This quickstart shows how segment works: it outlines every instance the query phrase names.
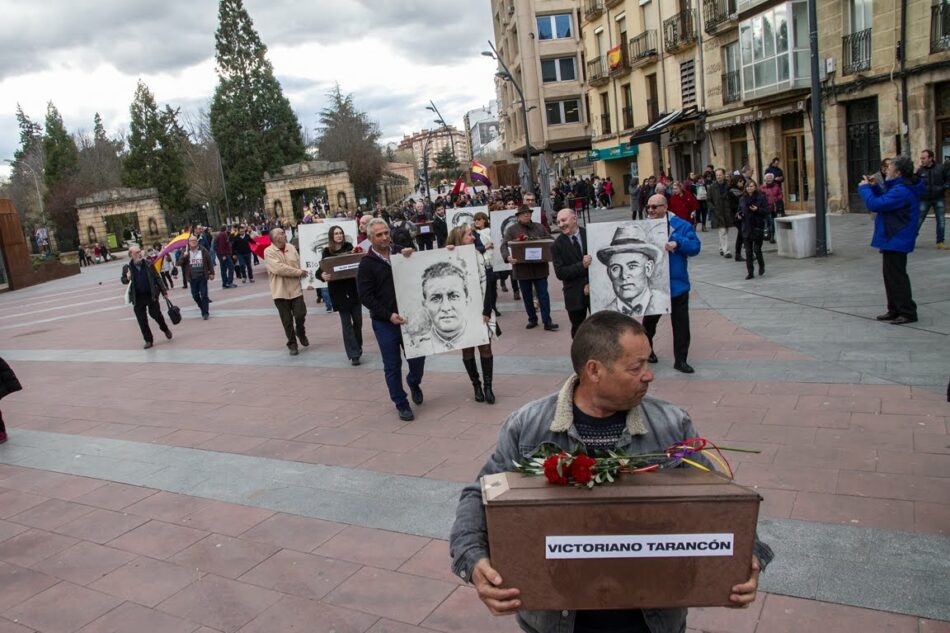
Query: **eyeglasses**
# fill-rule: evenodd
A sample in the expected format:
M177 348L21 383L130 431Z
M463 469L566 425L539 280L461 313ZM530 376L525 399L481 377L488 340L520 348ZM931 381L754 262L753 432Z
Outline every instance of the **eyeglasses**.
M646 205L646 208L651 210L656 209L664 208L666 207L665 203L660 205Z

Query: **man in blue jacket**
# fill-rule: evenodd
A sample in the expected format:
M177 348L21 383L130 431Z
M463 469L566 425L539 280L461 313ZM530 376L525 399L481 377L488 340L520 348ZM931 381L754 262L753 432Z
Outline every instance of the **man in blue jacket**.
M906 324L917 322L917 307L912 297L912 288L907 272L907 254L914 250L918 229L920 206L919 200L923 185L915 175L913 161L905 156L898 156L888 163L884 184L871 183L866 176L857 189L869 211L876 214L874 231L871 246L880 250L883 258L883 276L887 301L887 312L876 318L881 321L888 321L893 324Z
M667 252L670 267L671 317L674 351L674 369L689 374L695 371L687 362L690 340L690 328L688 308L690 285L687 267L687 258L697 255L701 248L701 243L691 224L668 211L666 197L660 193L650 197L646 209L649 219L660 219L666 217L670 230L670 236L665 248ZM645 316L643 322L651 347L649 361L654 364L658 360L653 350L653 340L660 315Z

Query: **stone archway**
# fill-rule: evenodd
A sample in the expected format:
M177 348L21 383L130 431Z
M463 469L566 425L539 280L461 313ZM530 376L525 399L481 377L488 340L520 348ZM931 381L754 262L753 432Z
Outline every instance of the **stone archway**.
M169 235L164 213L159 199L157 190L153 188L140 190L123 188L102 191L76 200L79 235L83 236L85 226L85 236L88 240L82 245L87 246L100 241L110 241L109 248L122 248L123 236L114 234L114 244L109 233L106 218L118 216L133 216L138 227L148 227L149 234L160 238Z
M305 190L321 189L326 191L327 203L343 200L345 204L356 200L355 192L349 177L347 166L344 162L310 161L283 166L279 174L265 174L264 183L265 187L264 208L271 209L276 213L278 209L287 214L286 220L300 220L296 216L297 211L293 204L294 192Z

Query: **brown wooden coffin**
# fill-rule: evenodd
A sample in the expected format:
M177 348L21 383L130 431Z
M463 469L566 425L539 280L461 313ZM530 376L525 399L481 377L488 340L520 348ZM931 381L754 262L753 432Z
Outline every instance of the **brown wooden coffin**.
M544 477L507 473L482 477L482 489L487 519L492 566L501 573L505 586L519 588L524 608L533 610L659 608L729 605L730 588L749 579L760 495L721 476L687 467L635 475L622 475L616 483L596 486L592 489L548 484Z
M548 262L552 261L551 248L554 240L527 240L525 241L510 241L507 243L511 256L516 258L518 263L533 263Z
M320 262L321 270L325 273L330 273L332 277L331 281L337 281L345 279L356 278L359 264L365 253L350 253L348 254L324 258Z

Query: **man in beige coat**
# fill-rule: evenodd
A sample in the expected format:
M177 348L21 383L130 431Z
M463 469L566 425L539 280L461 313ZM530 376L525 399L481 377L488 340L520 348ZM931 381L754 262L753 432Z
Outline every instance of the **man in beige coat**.
M307 276L307 271L301 268L299 254L296 248L287 242L285 231L279 227L270 231L271 245L265 249L264 258L269 277L271 293L285 331L290 355L295 356L299 353L298 342L305 347L310 344L305 332L306 307L302 292L301 279Z

